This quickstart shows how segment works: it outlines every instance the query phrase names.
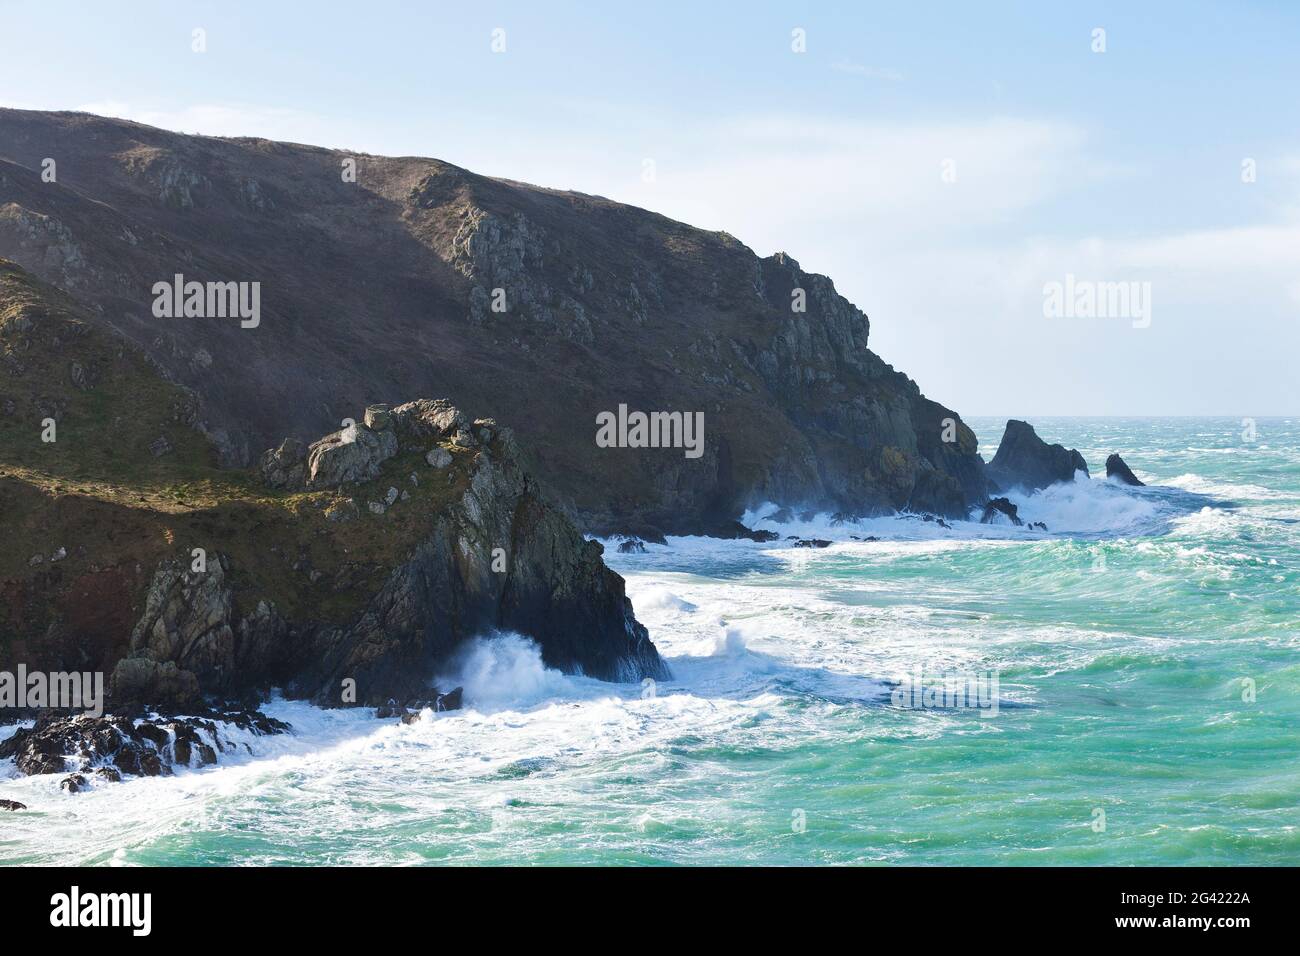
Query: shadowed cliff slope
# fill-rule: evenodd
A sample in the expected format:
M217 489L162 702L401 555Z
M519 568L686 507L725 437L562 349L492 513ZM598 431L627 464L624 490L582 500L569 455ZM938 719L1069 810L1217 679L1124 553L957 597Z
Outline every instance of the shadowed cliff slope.
M263 140L188 136L90 115L0 110L0 252L88 304L93 322L120 331L198 398L197 422L214 439L224 464L245 465L286 435L310 441L368 402L440 395L512 424L543 486L590 531L695 531L764 499L863 513L909 507L954 515L985 495L987 484L971 430L868 349L869 320L823 277L806 273L787 255L759 259L738 240L601 198L483 177L437 160L360 155ZM154 317L152 286L178 273L188 280L261 282L261 323L246 329L235 319ZM632 410L704 412L705 453L689 460L680 448L597 448L596 416L622 404ZM41 180L44 159L56 161L55 182ZM355 183L344 179L346 161L355 160Z

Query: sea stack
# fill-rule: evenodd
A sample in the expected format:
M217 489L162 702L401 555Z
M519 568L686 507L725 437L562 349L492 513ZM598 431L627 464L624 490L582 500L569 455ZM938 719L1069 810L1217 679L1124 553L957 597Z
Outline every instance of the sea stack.
M1077 471L1089 472L1086 462L1077 450L1064 448L1061 444L1048 445L1036 433L1032 425L1024 421L1008 420L997 454L988 467L989 476L1004 490L1018 486L1029 491L1039 490L1055 483L1072 481Z
M1113 453L1107 459L1105 464L1107 479L1114 479L1131 486L1144 486L1144 483L1137 478L1118 453Z

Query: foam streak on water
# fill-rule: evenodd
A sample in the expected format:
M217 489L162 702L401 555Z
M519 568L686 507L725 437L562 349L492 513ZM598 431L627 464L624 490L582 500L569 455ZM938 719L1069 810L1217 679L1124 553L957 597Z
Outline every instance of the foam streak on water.
M1132 490L1093 478L1013 499L1026 521L1045 521L1049 530L887 518L837 525L826 514L782 526L763 521L776 505L755 509L745 520L781 533L832 540L825 550L683 537L635 556L606 551L675 676L653 687L604 683L548 670L532 642L513 634L483 635L437 678L464 684L468 708L405 727L361 711L327 711L280 700L268 712L295 725L295 735L251 740L255 754L209 769L62 795L54 778L22 778L0 767L0 795L33 808L5 817L0 862L152 863L882 863L1300 863L1300 424L1261 418L1255 444L1242 443L1240 420L1059 420L1035 421L1044 438L1078 447L1096 468L1115 450L1153 487ZM997 672L1004 705L994 717L960 709L916 710L893 706L889 689L921 664L928 674ZM976 433L995 441L1002 422L976 421Z

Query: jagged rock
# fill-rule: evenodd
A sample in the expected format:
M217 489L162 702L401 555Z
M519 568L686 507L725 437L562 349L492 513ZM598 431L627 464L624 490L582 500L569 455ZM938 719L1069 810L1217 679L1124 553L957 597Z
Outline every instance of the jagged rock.
M368 503L368 510L375 515L383 515L386 510L386 506L383 502L373 501Z
M1117 453L1113 453L1105 461L1107 479L1112 478L1131 486L1146 486L1133 473L1129 467Z
M468 425L467 419L452 403L443 399L434 400L422 399L396 406L391 412L391 419L397 432L404 442L420 443L432 439L438 441L445 440Z
M6 799L0 799L0 810L14 811L27 809L26 805L19 802Z
M307 446L302 442L292 438L286 438L279 447L265 451L259 463L259 470L263 480L269 487L286 489L299 488L305 486L306 470Z
M391 420L391 407L383 403L366 406L363 417L364 423L367 427L375 431L381 431L389 427Z
M641 554L646 553L645 544L640 539L633 537L628 537L620 542L617 549L619 553L634 553Z
M463 700L463 687L457 687L444 695L435 689L428 699L413 699L405 705L399 705L391 698L384 704L379 705L376 709L376 718L399 718L403 724L411 724L418 721L423 710L427 708L435 712L442 712L461 709Z
M232 727L261 736L288 732L289 725L256 711L205 711L193 717L153 717L136 721L120 715L60 717L41 716L32 728L20 728L13 736L0 743L0 759L13 758L18 771L30 775L57 773L74 771L60 786L73 794L89 786L85 774L93 773L108 781L119 781L123 773L135 776L171 775L174 766L204 766L217 762L217 751L227 752L236 749L228 735Z
M134 656L161 663L169 661L201 680L219 679L232 660L236 644L233 616L233 600L226 578L225 560L221 554L209 555L204 572L195 572L178 560L165 560L155 574L145 600L145 610L132 632L130 645ZM169 681L173 675L155 671L147 676L159 688L158 680ZM164 700L151 702L183 707L188 701ZM142 671L126 675L136 680L145 675ZM120 693L115 672L113 686L115 694ZM182 688L189 684L182 678L174 687Z
M760 529L752 529L737 521L719 521L709 525L703 530L708 536L726 539L745 539L757 542L766 542L778 540L780 536L776 532Z
M376 432L363 424L353 424L321 439L310 446L307 461L307 486L311 488L334 487L346 484L370 480L378 476L381 465L398 453L398 437L391 428Z
M797 539L794 547L799 548L814 548L819 549L829 547L833 543L828 540L812 538L814 539Z
M1038 521L1030 522L1028 526L1027 526L1029 530L1040 530L1045 532L1049 531L1047 526L1044 522Z
M1023 421L1009 420L997 452L988 468L989 476L1003 489L1021 487L1028 491L1039 490L1055 483L1072 481L1077 471L1089 472L1086 463L1078 450L1064 448L1061 444L1048 445L1036 433L1031 425Z
M1023 522L1018 516L1018 507L1003 496L989 500L984 506L979 523L986 524L996 523L1002 518L1008 519L1014 526L1022 526Z
M327 706L339 706L342 681L355 681L356 697L346 702L369 706L388 700L414 700L427 691L427 680L464 640L498 629L513 630L537 641L547 666L606 679L664 678L669 674L625 595L623 581L603 564L601 544L586 541L562 513L546 504L520 464L505 429L484 418L471 425L447 403L421 402L395 408L391 428L379 433L358 425L361 434L396 436L401 429L427 443L434 428L457 427L457 434L475 430L476 447L463 453L465 488L433 514L417 516L424 526L410 551L390 567L347 561L325 574L301 556L276 555L296 579L307 574L319 593L336 594L356 603L345 619L324 623L307 614L288 617L263 598L248 612L244 601L257 597L256 568L236 609L227 555L210 551L205 572L195 572L173 557L160 562L145 596L144 611L132 634L129 656L117 663L111 697L175 707L199 693L231 695L278 686ZM510 574L494 573L491 554L503 541L510 544ZM356 509L355 499L336 499L324 509L327 519ZM386 484L385 500L401 499L401 493ZM367 504L377 512L387 508L381 499Z
M457 687L446 694L437 695L435 706L435 711L449 711L461 709L463 704L463 687Z
M110 684L114 699L117 703L152 704L167 707L184 707L200 699L200 690L197 677L190 671L182 669L172 660L160 662L144 657L127 657L119 661L113 671Z

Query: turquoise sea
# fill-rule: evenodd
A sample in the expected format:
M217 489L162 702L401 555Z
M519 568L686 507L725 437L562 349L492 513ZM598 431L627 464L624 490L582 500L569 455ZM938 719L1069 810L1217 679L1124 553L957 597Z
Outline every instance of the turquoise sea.
M888 518L834 526L826 515L779 527L760 520L776 506L756 509L747 520L782 533L830 539L825 550L688 538L632 556L606 551L675 676L655 686L606 684L545 669L531 644L516 635L484 635L453 668L470 706L405 727L367 711L329 712L282 700L267 708L296 727L294 736L249 740L253 753L221 767L62 794L54 777L22 778L0 765L0 795L33 808L0 820L0 863L155 864L1097 864L1300 864L1300 419L1031 419L1044 439L1081 449L1095 476L1014 499L1026 521L1045 521L1048 530ZM998 707L920 706L892 691L919 670L930 689L956 679L998 680ZM1099 477L1109 452L1119 451L1149 488L1123 488ZM976 419L985 459L992 457L1004 420Z

